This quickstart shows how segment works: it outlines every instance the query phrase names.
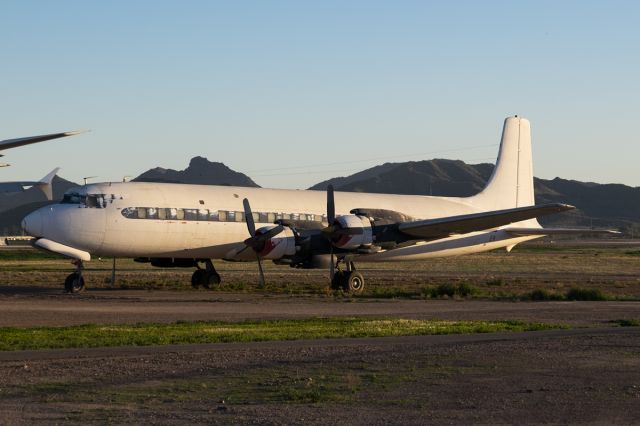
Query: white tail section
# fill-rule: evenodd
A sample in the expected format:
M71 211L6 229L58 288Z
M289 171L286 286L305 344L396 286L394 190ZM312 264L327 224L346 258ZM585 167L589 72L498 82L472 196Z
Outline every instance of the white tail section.
M58 167L51 172L34 185L40 189L44 193L47 198L47 200L52 201L53 195L52 182L57 173L61 169Z
M518 207L530 206L535 204L534 196L530 122L526 119L517 116L505 118L500 148L495 168L485 188L478 194L467 199L474 205L484 210L495 210Z

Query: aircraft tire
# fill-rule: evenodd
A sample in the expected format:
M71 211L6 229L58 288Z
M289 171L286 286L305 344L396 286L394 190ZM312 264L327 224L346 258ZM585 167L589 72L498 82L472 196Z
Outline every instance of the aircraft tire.
M65 280L65 292L70 293L75 293L82 292L85 287L85 282L83 277L76 272L74 272L68 276Z
M217 272L213 272L205 271L205 274L203 274L201 284L204 288L210 289L213 286L220 284L221 280L220 276Z
M331 287L333 290L337 290L345 288L346 284L345 283L345 275L343 271L336 271L331 282Z
M364 289L364 282L365 284L364 278L362 274L356 271L351 271L346 277L344 281L344 290L351 294L361 294Z
M193 288L197 288L202 285L205 286L206 280L206 271L202 269L196 269L193 274L191 280L191 284Z

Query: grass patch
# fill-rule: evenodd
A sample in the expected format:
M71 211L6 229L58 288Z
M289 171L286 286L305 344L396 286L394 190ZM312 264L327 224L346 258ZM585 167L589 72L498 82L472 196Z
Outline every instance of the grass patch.
M62 255L29 248L21 248L17 249L4 249L0 250L0 261L23 261L46 260L60 260L65 258Z
M434 298L451 297L466 297L474 295L479 293L478 288L466 282L462 282L458 284L449 284L451 283L442 284L436 287L426 289L426 293L429 297Z
M566 294L566 299L574 301L605 301L611 299L610 297L605 294L602 290L598 289L591 289L579 288L575 287L570 289Z
M616 324L617 324L622 327L636 327L640 326L640 320L628 319L622 319L613 321L612 322Z
M503 279L499 278L495 278L493 279L487 280L485 284L490 287L497 286L501 286L506 285L505 281Z
M544 289L535 289L526 294L522 298L522 300L541 301L558 301L566 299L563 295Z
M373 337L446 334L502 332L507 331L529 331L561 328L560 326L536 323L525 323L517 321L457 321L355 318L318 318L298 320L285 320L230 322L180 322L169 324L101 325L86 325L66 327L38 327L26 328L8 327L0 328L0 350L10 350L105 347L114 346L137 346L181 344L291 340L337 338Z

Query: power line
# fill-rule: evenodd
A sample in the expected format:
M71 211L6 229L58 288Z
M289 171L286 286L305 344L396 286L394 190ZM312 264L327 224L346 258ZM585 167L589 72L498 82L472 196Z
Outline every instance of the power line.
M339 165L346 164L350 164L392 159L411 157L430 155L455 152L466 151L474 149L493 147L497 146L499 144L491 144L489 145L480 145L451 149L409 154L405 154L393 156L375 157L365 159L325 163L310 164L278 168L256 169L247 171L246 173L260 172L277 171L286 170L305 169L318 167Z
M251 174L251 177L265 177L278 176L301 175L319 175L329 173L347 173L351 174L356 173L362 171L361 169L335 169L333 170L295 171L289 172L277 173L255 174ZM494 157L489 157L487 158L480 158L469 160L467 160L473 162L480 161L489 161L494 159ZM269 169L274 171L279 170L285 170L293 168L284 168L282 169Z

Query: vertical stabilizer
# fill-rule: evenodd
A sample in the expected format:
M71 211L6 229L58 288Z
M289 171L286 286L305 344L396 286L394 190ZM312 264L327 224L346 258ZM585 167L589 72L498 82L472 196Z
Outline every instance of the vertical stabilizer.
M495 168L485 188L478 194L467 199L474 205L484 210L494 210L535 205L534 196L530 124L527 119L516 116L505 118L500 148Z
M52 201L53 197L52 181L60 169L61 168L57 167L51 172L34 185L36 187L40 189L44 193L47 198L47 200Z

